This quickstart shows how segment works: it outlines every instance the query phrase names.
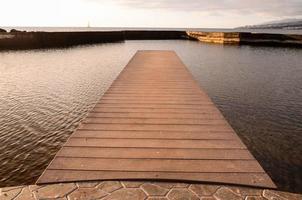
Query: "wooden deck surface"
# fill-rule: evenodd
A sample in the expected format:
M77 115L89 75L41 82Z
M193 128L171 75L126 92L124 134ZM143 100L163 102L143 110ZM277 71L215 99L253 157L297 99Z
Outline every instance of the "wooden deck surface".
M275 188L274 184L245 146L204 91L199 86L174 51L138 51L81 125L69 139L39 179L37 184L89 180L132 179L180 180L225 183Z

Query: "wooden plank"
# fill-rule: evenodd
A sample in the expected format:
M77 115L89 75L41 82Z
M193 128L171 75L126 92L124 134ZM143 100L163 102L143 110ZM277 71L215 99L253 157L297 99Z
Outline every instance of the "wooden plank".
M102 104L96 104L95 108L100 108L104 107L111 108L145 108L164 109L209 109L209 110L213 108L213 105L202 105L194 104L196 105L191 105L169 104L145 104L127 103L114 104L108 103L104 104L100 103Z
M150 118L146 119L140 118L95 118L87 117L83 122L83 124L173 124L178 125L182 124L187 125L223 125L227 124L225 120L221 119L214 119L210 120L202 119L203 120L197 119L176 119L170 118L162 119Z
M160 96L154 97L148 97L144 96L136 97L127 97L123 96L111 97L103 96L102 99L107 100L120 100L137 101L135 100L142 101L154 101L152 102L160 101L164 102L169 101L171 101L170 102L179 100L182 101L197 101L201 102L208 101L208 99L199 97L195 98L190 98L184 97L181 99L173 97L158 97Z
M166 131L95 131L83 130L79 130L74 133L72 138L82 137L85 138L105 138L109 139L110 138L126 138L149 139L174 139L174 140L178 139L183 140L183 139L196 140L206 139L211 140L239 140L239 139L235 134L228 132L194 132Z
M209 124L201 125L185 125L157 124L149 125L151 124L86 124L82 126L78 129L85 130L131 130L135 131L136 130L141 131L145 130L156 131L198 131L202 130L209 131L222 131L232 129L227 125L213 125Z
M236 160L187 160L184 162L183 160L155 159L112 159L108 158L104 159L100 158L89 158L61 157L57 157L52 163L49 167L49 169L84 170L94 170L125 171L131 171L135 172L146 171L176 172L205 172L209 173L218 172L234 172L249 173L247 172L256 173L263 172L263 171L258 162L254 160L244 160L246 161Z
M164 84L166 85L160 84L148 84L144 83L138 84L121 84L115 83L109 88L114 89L118 89L123 90L121 89L137 90L142 89L146 90L150 89L152 90L156 88L157 89L164 89L162 90L168 89L172 90L172 89L176 90L181 89L191 89L198 88L199 90L199 87L195 86L190 83L191 84L184 84L180 83L180 84L175 83L171 84ZM201 92L203 92L202 90Z
M274 184L245 146L204 91L199 86L174 52L168 51L139 51L122 72L74 133L65 144L39 179L37 183L47 183L92 180L132 179L179 180L213 182L268 187L275 188Z
M214 160L224 159L239 160L252 160L254 159L251 155L248 150L244 149L184 149L176 148L178 149L157 148L153 149L147 148L108 148L86 147L63 147L57 155L59 157L74 157L75 154L79 157L102 158L124 158L160 159L190 159L205 160L209 159Z
M97 107L95 108L94 108L93 112L112 112L110 113L119 112L117 113L124 112L137 112L156 113L172 113L191 114L205 114L218 113L217 109L215 108L200 109L200 108L193 109L189 109L163 108L115 108L101 107Z
M40 183L49 183L66 182L82 180L84 181L95 180L135 180L144 180L148 179L153 180L167 180L196 181L205 180L211 183L217 183L221 184L223 179L223 183L236 184L240 183L240 185L264 187L265 188L270 187L274 188L275 186L268 175L264 173L199 173L187 173L165 172L144 172L140 173L136 172L106 171L95 171L73 170L54 170L48 169L40 179Z
M155 91L140 89L142 90L136 91L108 91L107 90L106 95L138 95L136 96L142 95L146 95L147 92L147 95L156 96L160 96L164 93L165 95L163 96L175 96L184 95L191 96L195 96L200 92L184 90L185 91L170 91L162 90L164 91L159 90L155 90Z
M107 118L105 117L112 118L144 118L163 119L192 119L196 120L201 119L199 120L206 119L204 120L219 119L223 119L222 115L218 113L201 113L203 114L197 113L198 114L190 113L172 113L174 114L168 113L153 113L135 112L131 112L133 113L127 112L119 112L121 113L116 112L112 113L108 112L104 113L105 112L90 112L88 116L88 117L95 118Z
M199 101L201 100L193 101L186 101L168 100L160 100L156 99L150 100L140 100L134 99L130 100L112 99L101 99L100 102L95 106L100 106L104 104L135 104L135 105L140 104L148 104L171 105L213 105L213 103L208 101ZM132 105L128 105L130 106Z
M160 88L160 89L156 87L149 88L141 87L135 87L133 88L113 88L115 89L110 88L106 93L136 93L134 94L141 93L149 92L152 93L158 93L163 92L168 93L172 92L170 93L200 93L200 90L197 88L192 89L186 88L181 89L171 88Z
M110 93L106 93L105 96L108 97L132 97L137 98L141 97L144 98L148 97L157 98L163 97L170 98L176 98L174 99L181 98L199 98L201 97L197 94L165 94L155 93L157 94L148 93L134 94L136 93L128 94L124 94Z
M104 147L134 147L157 148L209 148L232 149L247 149L242 143L237 140L230 140L228 141L220 140L171 140L173 139L168 140L154 139L126 139L128 138L120 139L111 139L89 138L75 138L71 137L64 146L69 146Z

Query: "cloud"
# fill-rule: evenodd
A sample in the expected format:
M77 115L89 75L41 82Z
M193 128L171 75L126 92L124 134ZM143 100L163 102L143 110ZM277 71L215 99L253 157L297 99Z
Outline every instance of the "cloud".
M302 18L302 0L148 0L52 0L1 0L3 9L0 13L0 25L7 26L86 26L88 21L94 26L139 27L213 27L227 28L241 26L249 24L256 24L283 19ZM11 13L15 13L14 17L8 17Z
M197 12L212 12L223 13L230 12L238 14L252 14L265 15L279 17L285 17L302 16L302 0L282 0L284 1L276 0L216 0L206 0L208 1L200 0L152 0L148 1L144 0L113 0L112 2L120 5L138 9L163 9L188 12L186 11ZM88 0L91 1L96 1L103 2L106 0Z

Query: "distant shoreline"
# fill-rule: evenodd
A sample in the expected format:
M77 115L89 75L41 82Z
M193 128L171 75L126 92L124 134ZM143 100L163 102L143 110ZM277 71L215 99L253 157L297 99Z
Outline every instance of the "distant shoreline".
M171 28L159 28L145 27L141 28L133 27L7 27L3 26L5 27L0 27L0 28L4 29L9 32L12 29L16 29L21 31L34 32L100 32L107 31L105 32L112 31L136 31L134 30L143 31L179 31L212 32L246 32L261 33L284 34L295 34L302 35L302 30L292 29L270 28L260 28L248 27L226 28Z
M50 48L67 47L76 45L93 44L111 42L116 42L128 40L195 40L203 42L224 44L247 45L280 46L295 47L302 47L302 35L284 34L257 33L247 32L213 32L191 31L160 30L134 30L112 31L86 31L64 32L30 32L15 30L8 32L4 31L0 32L0 50L16 50L29 49Z

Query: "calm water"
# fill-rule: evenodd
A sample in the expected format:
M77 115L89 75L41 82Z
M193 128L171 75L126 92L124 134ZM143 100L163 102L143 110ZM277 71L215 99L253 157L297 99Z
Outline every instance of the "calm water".
M302 64L302 49L238 46L229 46L205 44L192 41L127 41L123 43L102 44L93 46L83 46L68 49L0 52L0 186L27 184L32 184L42 172L64 142L102 95L136 51L140 49L162 49L175 50L196 78L220 109L247 146L280 188L289 191L302 192Z

